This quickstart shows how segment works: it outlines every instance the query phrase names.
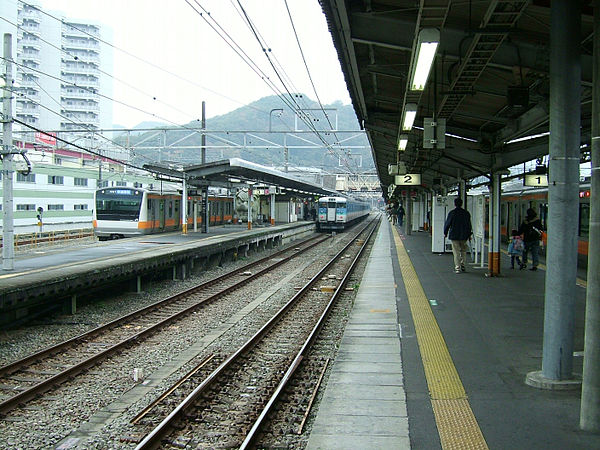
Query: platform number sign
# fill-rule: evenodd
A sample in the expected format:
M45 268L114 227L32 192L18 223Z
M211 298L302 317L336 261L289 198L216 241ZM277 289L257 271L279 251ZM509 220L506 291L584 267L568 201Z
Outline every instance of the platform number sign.
M395 184L398 185L420 185L421 183L421 174L406 174L402 175L396 175L395 178Z
M525 186L544 187L548 187L548 176L545 174L525 174L524 183Z

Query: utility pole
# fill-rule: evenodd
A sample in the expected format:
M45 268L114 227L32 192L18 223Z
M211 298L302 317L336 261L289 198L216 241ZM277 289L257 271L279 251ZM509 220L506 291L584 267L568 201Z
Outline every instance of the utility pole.
M206 128L205 102L206 101L202 101L202 118L201 125L203 132L202 130L201 139L201 163L204 164L206 163L206 136L204 131Z
M2 206L3 218L3 245L2 249L3 265L3 270L14 270L14 230L13 201L13 154L12 131L12 89L13 85L12 80L12 34L5 33L3 41L3 48L5 64L5 87L3 95L3 129L2 156L3 202Z

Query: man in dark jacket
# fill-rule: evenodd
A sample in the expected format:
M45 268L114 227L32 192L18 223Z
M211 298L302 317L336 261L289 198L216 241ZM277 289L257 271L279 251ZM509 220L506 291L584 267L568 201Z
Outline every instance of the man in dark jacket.
M457 197L454 201L455 209L450 211L445 222L444 229L444 238L448 237L452 242L452 247L454 259L455 273L466 272L465 262L466 260L467 240L471 239L472 231L470 213L462 208L463 200Z

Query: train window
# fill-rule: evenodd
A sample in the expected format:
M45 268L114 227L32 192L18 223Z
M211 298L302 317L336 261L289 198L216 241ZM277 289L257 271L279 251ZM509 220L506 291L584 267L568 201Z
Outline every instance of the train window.
M173 217L173 201L169 201L168 212L168 218Z
M153 200L149 199L147 201L147 209L150 210L152 209L152 201Z
M588 238L589 236L590 209L590 203L580 203L579 214L579 236L581 237Z
M506 226L506 222L507 212L506 204L501 204L500 217L500 221L501 225Z

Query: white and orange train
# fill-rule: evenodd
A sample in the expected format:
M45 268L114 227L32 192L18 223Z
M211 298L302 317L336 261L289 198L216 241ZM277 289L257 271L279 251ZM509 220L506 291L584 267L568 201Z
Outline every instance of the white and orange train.
M176 191L162 191L139 188L121 187L100 188L94 194L93 226L95 235L101 240L114 239L181 230L181 194ZM228 196L209 196L209 203L210 225L233 223L233 198ZM201 213L197 207L197 215L194 216L193 203L202 201L199 196L188 196L188 229L194 226L194 219L198 225L202 223Z

